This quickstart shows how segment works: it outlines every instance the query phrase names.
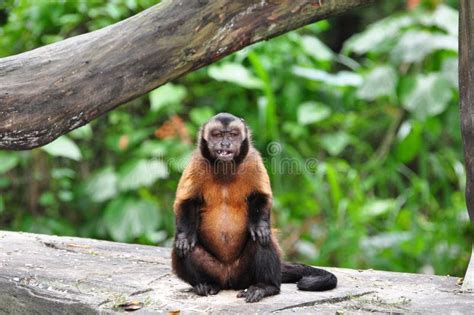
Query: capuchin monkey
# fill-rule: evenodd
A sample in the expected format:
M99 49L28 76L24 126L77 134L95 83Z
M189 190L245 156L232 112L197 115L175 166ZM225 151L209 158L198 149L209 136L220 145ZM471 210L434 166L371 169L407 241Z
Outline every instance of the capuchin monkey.
M242 119L227 113L220 113L212 118L200 128L198 146L179 181L174 206L176 221L176 232L172 254L173 271L180 278L191 285L195 293L203 296L216 294L223 289L241 290L236 297L245 298L246 302L256 302L267 296L279 294L281 283L296 283L299 290L318 291L334 289L337 284L337 278L330 272L305 265L281 261L281 250L271 228L272 194L269 177L259 154L252 144L250 131Z

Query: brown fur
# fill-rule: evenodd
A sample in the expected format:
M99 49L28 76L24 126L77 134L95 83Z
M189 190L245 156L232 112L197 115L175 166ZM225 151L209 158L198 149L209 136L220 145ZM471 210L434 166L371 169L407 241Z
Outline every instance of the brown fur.
M198 245L191 254L198 256L204 270L208 270L212 274L219 275L219 281L222 286L232 278L242 276L242 269L241 253L248 251L244 247L248 242L248 220L247 197L252 191L259 191L271 197L272 195L269 178L259 153L251 146L246 159L238 168L230 180L222 181L213 174L212 166L198 152L194 153L179 182L174 205L175 216L180 216L180 203L194 196L199 195L203 197L205 205L201 211L201 220L199 234L206 249ZM276 239L272 236L274 247L280 252Z
M251 135L243 120L230 114L222 113L210 119L200 130L198 146L183 174L178 185L174 207L176 218L176 232L172 255L173 270L177 276L193 286L193 290L199 295L217 294L221 289L245 289L236 296L245 298L246 302L256 302L267 296L279 294L281 282L297 282L298 289L315 291L333 289L337 284L337 278L332 274L324 270L300 264L287 263L281 260L281 251L271 228L272 193L269 178L260 156L251 143Z

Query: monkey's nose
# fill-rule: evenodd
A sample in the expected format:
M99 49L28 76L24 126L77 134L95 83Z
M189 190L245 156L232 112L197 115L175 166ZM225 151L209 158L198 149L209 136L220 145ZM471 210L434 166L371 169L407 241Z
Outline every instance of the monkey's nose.
M221 143L221 148L229 148L230 146L230 142L228 141L224 141L222 142Z

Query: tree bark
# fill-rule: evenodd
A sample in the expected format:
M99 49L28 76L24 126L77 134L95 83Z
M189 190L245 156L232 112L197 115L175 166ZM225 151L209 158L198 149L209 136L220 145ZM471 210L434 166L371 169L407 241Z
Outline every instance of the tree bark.
M459 59L459 75L460 97L461 125L464 148L464 153L467 179L466 188L466 200L469 213L472 222L474 225L474 37L474 5L472 5L470 0L462 0L460 8L460 24L459 47L460 54Z
M163 1L163 2L130 18L100 30L74 37L18 55L0 59L0 149L29 149L43 145L68 132L87 123L110 110L167 82L216 61L229 54L258 41L265 40L324 18L345 12L356 7L374 2L371 0L214 0Z
M460 0L460 6L459 59L459 75L460 97L461 127L464 147L464 151L466 174L466 203L471 221L474 226L474 6L471 0ZM463 289L468 290L474 290L474 247L473 252L468 270L466 274Z

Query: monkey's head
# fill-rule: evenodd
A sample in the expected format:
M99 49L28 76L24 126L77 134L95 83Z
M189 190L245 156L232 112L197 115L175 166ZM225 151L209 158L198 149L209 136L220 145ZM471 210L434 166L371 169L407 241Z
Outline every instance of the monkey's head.
M199 141L199 146L202 156L209 160L212 163L217 161L226 162L233 162L238 164L244 160L249 150L249 132L244 120L229 113L220 113L213 117L201 127Z

